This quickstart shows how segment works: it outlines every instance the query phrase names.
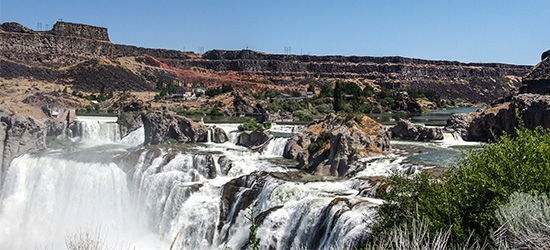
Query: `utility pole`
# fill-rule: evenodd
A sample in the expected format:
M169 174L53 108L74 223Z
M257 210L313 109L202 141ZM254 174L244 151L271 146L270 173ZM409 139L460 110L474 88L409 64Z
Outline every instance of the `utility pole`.
M291 54L291 48L289 45L288 47L284 47L284 54L289 55Z

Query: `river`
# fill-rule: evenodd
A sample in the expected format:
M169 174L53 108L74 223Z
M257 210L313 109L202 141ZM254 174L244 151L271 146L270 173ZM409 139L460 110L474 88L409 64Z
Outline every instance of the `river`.
M224 128L230 139L226 144L204 143L181 145L143 146L143 128L136 130L124 138L120 138L117 125L112 118L78 117L83 136L73 138L74 144L63 149L53 149L22 155L11 162L2 190L0 217L0 249L65 249L68 242L76 242L85 238L116 249L169 249L172 244L174 249L240 249L246 244L251 223L249 217L250 209L254 208L254 216L260 219L258 232L262 249L347 249L364 240L367 235L366 226L373 212L373 208L383 201L371 197L377 186L372 177L387 176L392 171L413 171L454 164L463 150L477 147L477 143L465 143L452 134L446 134L445 140L434 142L392 141L393 151L386 155L364 160L365 169L352 178L328 181L312 176L303 175L292 168L295 162L281 158L284 146L289 136L301 129L295 125L276 125L271 129L276 137L260 153L235 145L238 124L209 124ZM255 207L251 206L254 200L259 201Z

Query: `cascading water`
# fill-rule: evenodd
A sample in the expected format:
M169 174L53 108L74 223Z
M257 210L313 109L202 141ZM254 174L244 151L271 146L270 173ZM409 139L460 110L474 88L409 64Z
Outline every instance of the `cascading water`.
M105 145L105 142L112 143L117 141L116 124L93 121L89 118L80 121L84 132L81 141L85 147L73 147L63 150L27 154L13 160L4 180L1 201L0 223L4 225L0 233L0 249L64 249L66 236L78 231L99 229L106 237L98 240L105 240L108 244L140 246L141 242L134 240L147 237L149 242L143 244L150 244L155 236L147 229L146 225L139 220L128 188L126 175L111 159L114 155L125 151L126 145ZM96 140L100 139L104 143L100 145Z
M173 242L174 249L217 249L226 247L240 249L247 244L251 221L247 218L254 201L258 200L255 215L258 219L261 249L349 249L363 241L367 233L366 224L373 209L380 201L369 197L377 187L368 178L388 174L391 169L402 169L406 158L398 155L389 155L379 159L365 160L365 169L352 179L341 181L302 182L295 171L287 169L289 163L279 159L288 138L275 136L260 153L235 145L237 124L217 124L229 135L230 141L222 144L204 143L180 145L143 146L143 127L121 139L117 136L118 127L114 121L85 118L80 121L82 130L81 144L68 150L48 151L24 155L13 161L6 176L1 199L0 224L11 225L0 230L0 249L31 249L42 246L62 250L66 235L82 227L101 227L107 231L107 243L115 243L123 249L168 249ZM274 129L287 137L296 129L286 125Z
M284 149L289 138L277 137L269 141L264 147L262 153L263 156L270 157L282 157L283 155Z
M74 126L74 129L71 129L72 133L72 140L85 142L89 144L101 144L118 142L120 139L120 134L118 124L116 124L116 117L87 117L83 116L85 117L80 117L70 126Z

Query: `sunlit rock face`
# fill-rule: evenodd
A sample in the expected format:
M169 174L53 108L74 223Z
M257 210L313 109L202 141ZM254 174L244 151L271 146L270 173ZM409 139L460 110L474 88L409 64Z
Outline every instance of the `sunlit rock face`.
M408 140L429 141L436 140L440 140L444 139L442 129L438 127L428 127L420 125L414 124L408 120L400 119L399 120L396 125L391 128L392 138L399 138Z
M200 142L206 142L208 139L208 128L204 125L182 116L159 111L146 113L142 113L142 119L145 131L145 145L154 144L158 144L166 142L170 139L176 140L178 142L187 142L191 143Z
M286 158L299 160L298 167L319 174L327 176L343 176L358 171L353 164L356 160L375 154L381 154L391 149L390 142L390 133L379 123L366 116L351 117L341 116L330 114L324 118L314 122L307 127L304 131L290 139L282 155Z
M31 117L0 111L0 151L2 154L2 158L0 158L0 183L5 172L7 171L10 164L13 159L27 152L46 148L46 134L47 130L45 124Z

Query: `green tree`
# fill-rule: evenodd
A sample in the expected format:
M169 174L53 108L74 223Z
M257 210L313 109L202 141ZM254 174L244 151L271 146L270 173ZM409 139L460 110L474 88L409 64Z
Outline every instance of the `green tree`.
M238 130L241 131L251 131L255 130L259 128L259 125L256 120L248 117L246 117L245 120L245 122L238 126Z
M340 111L344 109L344 94L343 87L341 82L337 82L334 89L333 94L334 101L333 102L333 108L336 112Z
M333 90L332 84L328 83L325 83L321 85L320 94L319 92L319 96L318 94L319 98L328 97L333 97L333 93L334 89Z
M315 94L315 86L314 85L310 83L307 89L308 92L311 92Z

